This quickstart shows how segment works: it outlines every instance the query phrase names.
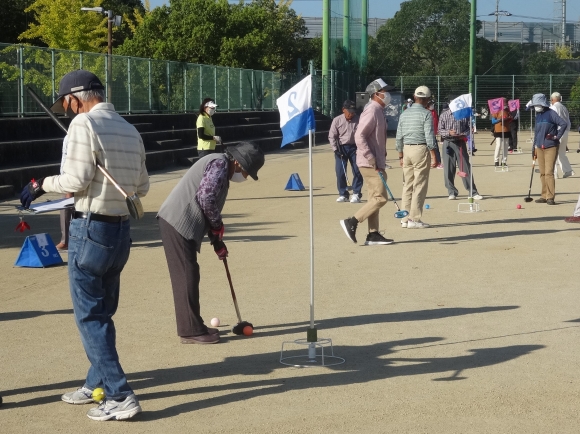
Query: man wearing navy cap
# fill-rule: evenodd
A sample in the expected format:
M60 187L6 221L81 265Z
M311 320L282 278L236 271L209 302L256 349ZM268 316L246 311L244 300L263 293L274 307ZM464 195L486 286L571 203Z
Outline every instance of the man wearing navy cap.
M106 396L99 406L89 410L87 416L96 421L129 419L141 411L141 407L126 379L116 348L116 331L112 318L118 307L120 288L120 274L128 260L131 247L129 213L125 199L112 183L95 167L97 158L125 191L136 192L138 196L145 196L149 189L149 181L145 163L145 152L142 140L136 129L115 112L113 105L105 102L104 86L92 72L77 69L60 80L59 97L50 110L72 118L68 131L67 154L61 175L31 181L23 190L20 197L23 207L28 208L32 201L46 192L74 193L75 209L69 231L69 245L68 272L75 319L90 366L83 387L65 394L60 399L71 404L93 404L93 390L103 388Z

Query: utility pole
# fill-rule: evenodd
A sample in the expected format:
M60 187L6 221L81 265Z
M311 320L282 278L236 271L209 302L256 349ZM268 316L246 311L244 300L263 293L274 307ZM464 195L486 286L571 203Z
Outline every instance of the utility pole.
M562 0L562 46L565 46L566 42L566 0Z
M487 15L495 15L495 25L494 42L498 42L499 32L499 16L511 16L512 14L508 12L503 10L499 10L499 0L496 0L496 11Z
M498 33L499 15L499 0L496 0L495 20L495 27L494 42L497 42L498 40Z

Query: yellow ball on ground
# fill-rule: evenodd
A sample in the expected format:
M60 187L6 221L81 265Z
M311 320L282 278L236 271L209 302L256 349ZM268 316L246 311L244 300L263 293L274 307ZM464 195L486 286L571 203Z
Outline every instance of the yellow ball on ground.
M104 389L100 388L97 388L93 390L92 397L93 400L98 403L102 402L105 398L105 393Z

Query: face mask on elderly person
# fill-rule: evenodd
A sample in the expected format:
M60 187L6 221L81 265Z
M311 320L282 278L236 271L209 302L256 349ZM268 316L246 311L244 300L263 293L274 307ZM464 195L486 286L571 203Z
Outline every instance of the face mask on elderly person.
M391 100L391 96L389 92L384 92L382 99L380 93L377 93L377 95L378 99L382 101L382 102L385 106L389 104Z

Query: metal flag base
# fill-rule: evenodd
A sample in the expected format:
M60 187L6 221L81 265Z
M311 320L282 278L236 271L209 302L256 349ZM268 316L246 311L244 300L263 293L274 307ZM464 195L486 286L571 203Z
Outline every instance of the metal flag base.
M333 366L345 363L345 359L334 355L332 340L329 338L320 338L315 342L310 342L306 339L299 339L292 341L284 341L282 344L280 363L287 366L300 367L306 368L309 367L326 367ZM289 345L307 346L307 354L291 356L284 356L285 346Z
M509 167L505 164L503 164L499 166L494 166L495 172L507 172L509 171Z
M311 326L307 331L307 339L299 339L292 341L283 341L280 358L280 363L288 366L301 367L333 366L345 363L345 359L335 356L331 339L327 338L317 338L317 329ZM289 344L308 347L307 354L292 356L284 356L284 347ZM329 355L328 350L325 355L325 348L331 350ZM320 354L317 352L320 348Z
M457 212L464 213L474 213L484 211L479 207L479 203L474 202L474 199L471 197L468 198L468 203L459 203L458 206Z

